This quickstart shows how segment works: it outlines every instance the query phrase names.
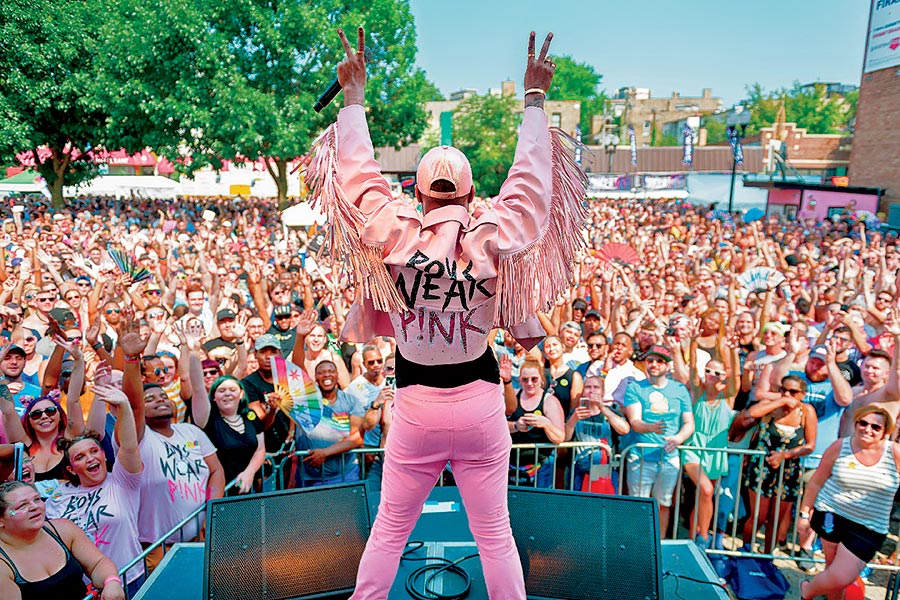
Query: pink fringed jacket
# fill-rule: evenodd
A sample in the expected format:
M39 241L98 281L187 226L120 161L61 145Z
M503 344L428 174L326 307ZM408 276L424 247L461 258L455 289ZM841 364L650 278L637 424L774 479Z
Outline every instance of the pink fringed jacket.
M476 220L463 206L447 205L421 215L408 202L394 199L376 161L362 105L351 105L341 110L336 124L328 128L316 143L309 176L313 192L311 200L329 219L331 255L348 261L357 280L357 299L351 309L341 335L343 340L365 342L380 334L395 337L402 354L420 365L453 364L474 360L484 353L492 327L508 328L520 343L529 348L546 335L535 316L537 309L546 310L570 284L574 252L585 244L582 229L586 213L583 203L586 179L564 143L573 141L557 129L548 130L545 112L538 107L525 108L513 165L494 205Z

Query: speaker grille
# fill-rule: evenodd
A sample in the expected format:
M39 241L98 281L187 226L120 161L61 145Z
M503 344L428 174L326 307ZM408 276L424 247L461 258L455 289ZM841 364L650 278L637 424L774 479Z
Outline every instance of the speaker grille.
M216 500L211 503L206 550L206 572L204 578L204 597L210 600L234 600L253 599L280 600L314 597L353 589L357 569L370 531L369 508L364 484L356 484L288 491L271 494Z
M606 598L621 600L654 600L660 598L661 562L657 506L651 499L511 488L509 492L509 505L512 529L525 570L526 590L529 598L553 598L563 600L596 600Z

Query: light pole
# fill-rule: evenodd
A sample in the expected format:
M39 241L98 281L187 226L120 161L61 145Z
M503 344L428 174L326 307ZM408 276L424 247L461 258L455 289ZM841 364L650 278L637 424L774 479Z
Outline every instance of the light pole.
M606 152L608 160L608 167L607 172L612 174L613 160L618 145L620 141L619 135L607 133L603 138L601 143Z
M731 112L726 119L726 123L728 126L728 136L731 142L733 157L728 208L729 213L733 212L733 203L736 174L736 169L738 162L738 149L745 134L747 125L750 121L751 115L747 109L740 112Z

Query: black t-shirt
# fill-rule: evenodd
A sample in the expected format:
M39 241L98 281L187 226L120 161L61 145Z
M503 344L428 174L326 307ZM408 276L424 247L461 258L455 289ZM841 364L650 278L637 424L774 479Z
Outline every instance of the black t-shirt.
M858 385L862 382L861 373L859 367L851 360L841 362L836 363L843 376L849 383L852 388Z
M243 416L244 432L240 433L229 426L223 419L216 404L212 403L209 419L203 430L208 436L217 450L217 455L223 467L226 483L230 482L248 466L257 448L257 436L261 431L261 423L254 412L250 411L247 416Z
M289 328L287 331L279 329L273 324L266 333L274 335L281 345L282 354L287 357L291 356L297 334L295 328Z
M290 419L280 410L276 413L273 425L264 431L266 452L278 452L288 438L291 424ZM263 402L266 395L275 391L274 384L265 381L257 371L241 380L247 393L249 402Z

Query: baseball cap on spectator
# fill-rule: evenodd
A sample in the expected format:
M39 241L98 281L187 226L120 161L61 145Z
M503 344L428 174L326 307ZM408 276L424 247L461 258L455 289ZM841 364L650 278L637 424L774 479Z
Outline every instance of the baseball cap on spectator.
M671 362L673 359L673 355L671 351L666 347L661 345L653 345L648 350L645 355L646 357L655 356L661 358L666 362Z
M420 193L433 198L447 200L463 197L469 194L473 188L473 181L471 168L468 160L460 150L449 146L438 146L430 150L423 156L418 165L416 175L416 187ZM447 181L453 186L453 191L436 191L431 188L436 181Z
M23 258L19 257L16 257L11 259L10 263L12 267L17 267L23 262Z
M281 345L278 339L274 335L270 334L262 334L256 341L254 345L255 350L259 351L265 348L271 347L276 349L281 350Z
M783 336L787 334L790 329L789 325L778 322L769 322L763 327L762 332L763 333L770 331L774 331L778 333Z
M9 349L7 353L7 354L11 354L15 353L20 355L23 357L27 357L27 355L24 349L16 345L12 345Z
M578 322L574 321L568 321L561 326L560 330L567 329L572 329L576 331L580 334L582 331L582 326Z
M826 346L822 344L816 346L810 351L809 358L818 358L825 361L828 355L828 351Z
M279 305L274 308L273 314L276 319L280 317L287 317L291 316L292 310L290 305Z
M228 309L224 309L217 312L216 317L217 322L228 320L233 320L237 317L233 310Z
M576 298L572 303L572 310L579 310L586 311L588 307L587 303L584 299L580 298Z
M791 254L786 256L784 260L788 265L792 267L796 267L800 262L800 258L795 254Z
M81 281L84 281L90 284L91 282L91 278L85 275L79 275L79 276L75 278L75 282L77 283Z
M585 313L584 318L585 320L589 318L595 318L599 320L603 320L601 315L597 310L593 309L591 309Z

